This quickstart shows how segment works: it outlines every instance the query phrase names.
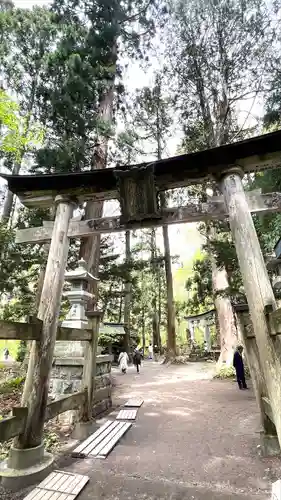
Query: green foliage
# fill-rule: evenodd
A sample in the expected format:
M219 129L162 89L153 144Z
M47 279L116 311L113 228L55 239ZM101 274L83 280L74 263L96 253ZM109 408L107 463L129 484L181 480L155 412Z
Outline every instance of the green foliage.
M19 245L15 244L15 235L13 230L8 228L5 224L0 222L0 253L1 257L0 278L0 293L2 297L2 310L0 310L0 317L5 320L12 319L10 320L18 321L33 312L35 293L33 288L37 281L38 277L39 269L45 261L45 255L41 246L37 245Z
M27 352L27 342L23 340L21 340L18 346L17 354L16 359L17 362L23 362L26 356Z
M235 378L235 371L233 367L231 366L227 366L223 365L219 367L214 377L214 378L221 379L231 379Z
M44 431L44 448L45 448L47 452L52 452L57 451L60 445L59 435L54 432L47 429L47 430Z
M23 150L26 152L29 150L40 144L43 138L43 129L37 125L30 127L29 125L30 119L29 115L24 117L20 115L20 106L12 100L5 91L0 89L0 125L1 129L0 146L0 153L9 154L9 158L17 162L21 160Z
M18 390L23 387L24 381L25 381L25 377L17 377L6 381L0 384L0 394L12 393L13 391Z
M193 271L192 275L186 282L185 288L188 292L187 309L187 314L194 314L205 311L213 307L212 294L212 272L210 259L209 259L207 254L202 254L201 258L194 261L193 266Z

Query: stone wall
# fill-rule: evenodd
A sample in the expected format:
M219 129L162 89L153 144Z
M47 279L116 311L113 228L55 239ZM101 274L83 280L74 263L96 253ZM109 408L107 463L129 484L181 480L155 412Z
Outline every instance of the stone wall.
M49 392L51 400L55 400L64 395L70 394L82 390L82 378L84 357L61 357L54 359L51 375ZM111 370L112 356L108 355L97 355L97 368L95 380L95 396L92 415L95 417L112 406L112 395ZM73 424L77 419L77 411L73 410L65 413L59 416L59 420L66 424Z

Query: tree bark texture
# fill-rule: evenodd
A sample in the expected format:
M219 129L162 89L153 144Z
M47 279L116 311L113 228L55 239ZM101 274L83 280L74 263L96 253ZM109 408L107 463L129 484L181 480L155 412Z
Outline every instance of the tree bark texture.
M80 258L83 258L87 264L88 271L95 276L98 276L100 255L100 234L95 234L95 235L82 239L80 250ZM99 134L97 138L97 144L94 155L94 160L93 169L106 169L107 161L108 137ZM101 99L99 111L99 119L111 124L112 116L113 100L114 96L113 89L113 82L112 84L102 97ZM103 209L103 202L98 202L88 201L85 210L85 219L92 218L98 218L102 217ZM96 296L95 297L94 301L97 302L98 296L98 282L94 281L89 286L88 291Z
M212 260L212 277L214 298L214 302L217 314L220 332L219 332L221 352L218 362L218 367L225 365L229 367L232 366L234 351L237 345L237 333L233 309L229 296L227 294L228 287L229 287L227 274L224 266L219 268L213 258Z
M32 82L31 87L31 91L29 103L27 111L27 117L25 129L23 136L23 138L27 138L29 132L31 120L31 117L34 105L37 85L38 82L37 75L36 75ZM5 198L2 216L2 221L7 223L13 218L12 211L13 213L14 195L11 191L7 190L6 196ZM18 161L14 166L12 172L13 175L18 175L20 171L25 154L26 150L24 146L20 152L20 157Z
M26 426L24 433L17 438L16 446L20 448L31 448L41 444L43 436L43 429L48 396L49 379L51 370L59 316L61 299L63 288L65 272L67 261L69 242L67 235L70 219L73 213L73 204L68 200L59 197L56 199L57 207L52 239L49 252L39 309L38 316L43 322L41 341L36 343L36 350L32 391L29 396L27 404L28 408L28 414Z
M7 190L4 202L4 204L2 216L2 220L3 222L8 224L12 211L14 198L14 194L9 190ZM21 164L17 163L14 167L12 171L13 176L14 175L18 175L20 170Z
M167 293L167 348L168 352L172 355L176 355L176 337L175 314L173 284L172 268L171 263L170 246L168 230L168 225L162 226L164 249L164 256L166 281Z
M158 297L159 299L158 290L158 286L159 266L157 262L157 258L156 235L156 231L154 227L151 232L150 246L151 250L151 269L154 280L153 285L153 289L152 306L153 310L152 317L152 341L153 347L156 346L160 349L160 330L158 310Z
M241 336L241 340L245 348L246 357L249 369L257 403L259 409L261 425L266 434L273 435L277 433L274 425L267 416L264 411L262 400L262 397L268 397L268 393L265 378L255 337L248 337L247 334L246 325L242 315L238 313L237 316L237 322L239 326L239 331Z
M27 406L28 402L29 395L31 394L33 383L34 370L35 366L36 352L36 341L31 341L30 346L29 359L24 387L22 396L21 401L21 406L23 407ZM38 285L36 293L35 308L36 313L38 313L41 297L45 276L45 269L42 268L40 271L38 281Z
M125 284L124 313L124 322L126 326L125 331L124 346L127 353L129 354L130 348L130 330L131 324L130 326L131 308L131 293L132 289L131 282L127 280ZM129 266L131 261L130 235L130 231L126 231L125 236L125 253L126 265Z

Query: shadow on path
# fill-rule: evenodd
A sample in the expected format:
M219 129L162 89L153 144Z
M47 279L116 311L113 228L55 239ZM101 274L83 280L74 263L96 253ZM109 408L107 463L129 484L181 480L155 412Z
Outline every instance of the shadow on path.
M252 391L239 391L232 381L212 380L213 364L190 363L186 366L168 366L145 362L138 376L131 367L126 375L121 375L117 370L113 371L115 403L120 404L132 396L142 396L145 404L139 410L137 419L133 427L116 447L105 461L90 459L74 461L67 469L90 476L90 481L78 500L103 499L107 500L154 499L205 500L209 499L226 500L261 500L269 497L272 480L276 479L280 469L280 461L276 459L261 459L257 452L259 424L255 400Z

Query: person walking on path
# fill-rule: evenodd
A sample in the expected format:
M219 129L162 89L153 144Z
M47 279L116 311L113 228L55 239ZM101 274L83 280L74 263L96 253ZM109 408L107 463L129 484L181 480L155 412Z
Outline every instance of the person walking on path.
M139 372L139 368L141 365L141 353L136 349L135 349L133 357L133 362L136 367L137 371L138 374Z
M151 361L153 358L153 348L151 342L148 348L149 358Z
M128 368L128 364L129 360L128 354L124 351L122 351L119 356L118 361L120 368L121 372L125 375Z
M235 369L238 386L240 390L247 389L247 386L245 378L245 373L243 360L242 356L243 348L240 344L236 350L234 354L233 361L233 365Z

